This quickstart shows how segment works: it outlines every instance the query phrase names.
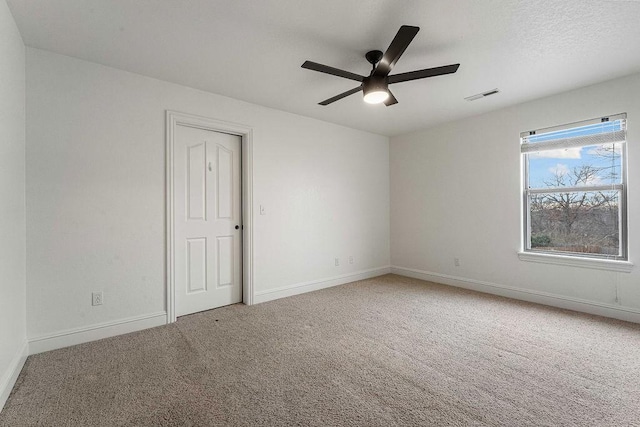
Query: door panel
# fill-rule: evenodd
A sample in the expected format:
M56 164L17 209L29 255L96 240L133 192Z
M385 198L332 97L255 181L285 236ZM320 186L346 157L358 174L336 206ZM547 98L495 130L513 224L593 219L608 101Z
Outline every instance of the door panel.
M206 219L205 207L206 203L206 145L203 143L187 147L188 156L187 159L187 170L188 178L187 185L188 199L187 208L187 215L188 219Z
M188 294L200 291L206 291L206 273L207 267L206 258L206 238L195 238L191 239L186 239L187 245L187 287L186 292Z
M217 198L217 215L219 219L230 219L233 215L233 170L233 153L218 144L217 149L217 181L218 185Z
M233 252L234 241L233 236L218 236L217 240L218 270L217 287L227 286L231 286L233 282Z
M180 125L176 126L174 153L174 205L176 314L179 316L239 302L242 298L241 259L242 255L241 204L241 138L237 136Z

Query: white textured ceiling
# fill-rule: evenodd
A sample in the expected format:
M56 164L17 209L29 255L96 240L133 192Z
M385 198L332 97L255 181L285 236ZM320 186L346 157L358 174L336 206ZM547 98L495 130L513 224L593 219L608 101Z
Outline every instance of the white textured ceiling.
M55 52L246 101L389 136L411 132L440 123L640 71L640 1L539 0L313 0L7 0L26 45ZM316 103L358 85L354 82L300 68L305 59L367 75L371 69L363 55L371 49L385 50L402 24L420 26L421 30L394 68L392 74L454 63L462 63L456 74L397 84L391 87L400 104L389 107L365 104L359 93L325 107ZM500 94L469 103L462 98L498 87Z

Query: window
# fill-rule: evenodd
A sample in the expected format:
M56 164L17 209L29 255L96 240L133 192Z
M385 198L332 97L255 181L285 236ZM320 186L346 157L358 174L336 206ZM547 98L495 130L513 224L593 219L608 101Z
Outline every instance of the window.
M524 190L523 194L524 252L579 257L584 259L627 260L626 203L626 113L614 116L529 132L521 133L521 148Z

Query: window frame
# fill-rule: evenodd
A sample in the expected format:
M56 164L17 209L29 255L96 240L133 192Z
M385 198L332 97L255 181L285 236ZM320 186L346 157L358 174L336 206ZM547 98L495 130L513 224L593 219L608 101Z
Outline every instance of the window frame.
M520 155L522 187L521 215L522 239L518 255L521 260L593 268L626 272L631 271L633 264L629 262L628 246L628 205L627 201L628 189L627 178L628 160L627 156L626 113L613 115L526 132L520 133ZM534 150L524 151L523 144L526 138L531 135L561 131L603 122L625 120L625 139L621 146L621 160L620 183L616 184L542 188L529 188L529 156ZM531 248L531 218L530 195L536 194L585 192L591 191L618 191L619 196L618 207L619 255L609 255L562 251L555 251ZM589 146L587 142L575 146L585 147Z

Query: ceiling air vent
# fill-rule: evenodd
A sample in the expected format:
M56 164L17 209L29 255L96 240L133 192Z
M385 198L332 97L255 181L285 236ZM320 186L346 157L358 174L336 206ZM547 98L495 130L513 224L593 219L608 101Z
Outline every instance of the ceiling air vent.
M465 100L469 101L473 101L482 98L499 93L499 91L497 88L492 90L478 94L464 98Z

